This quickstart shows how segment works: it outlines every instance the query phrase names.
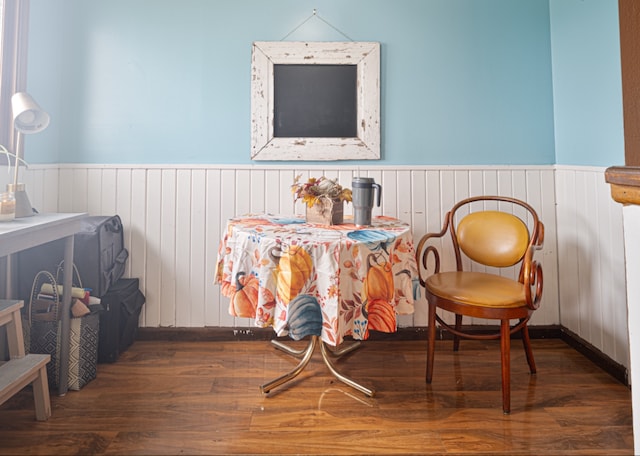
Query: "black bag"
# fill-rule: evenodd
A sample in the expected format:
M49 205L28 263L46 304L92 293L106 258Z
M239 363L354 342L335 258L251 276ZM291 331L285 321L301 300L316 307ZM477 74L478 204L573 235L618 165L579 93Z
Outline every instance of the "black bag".
M98 297L102 297L112 285L116 283L124 274L128 252L124 247L123 227L119 216L93 216L83 219L81 231L74 235L74 261L79 271L85 288L91 289L90 295Z
M102 312L100 314L100 330L98 348L98 363L111 363L116 361L121 353L125 351L134 341L137 335L139 316L146 297L139 289L139 278L122 278L112 285L101 299Z
M80 231L74 235L74 263L78 268L84 287L91 289L90 295L100 297L105 294L110 286L123 276L128 256L128 252L124 247L123 227L119 215L112 216L91 216L83 219ZM31 286L36 274L40 271L45 270L55 274L58 264L62 261L64 254L64 240L58 240L18 252L18 297L26 302L30 299Z

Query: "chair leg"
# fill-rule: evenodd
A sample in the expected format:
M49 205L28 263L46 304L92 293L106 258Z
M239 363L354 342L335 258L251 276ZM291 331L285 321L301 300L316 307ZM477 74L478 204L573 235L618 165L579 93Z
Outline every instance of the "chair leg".
M462 325L462 315L456 314L455 317L455 329L460 332ZM460 351L459 350L460 340L459 336L454 334L453 341L453 348L454 352Z
M536 367L533 355L528 329L528 325L526 325L521 329L523 345L525 350L527 360L530 370L531 375L536 373Z
M432 381L434 360L435 349L436 331L436 305L429 303L428 310L428 338L427 355L426 378L426 383L431 383Z
M510 414L510 320L501 320L501 359L502 381L502 391L503 413L506 414Z

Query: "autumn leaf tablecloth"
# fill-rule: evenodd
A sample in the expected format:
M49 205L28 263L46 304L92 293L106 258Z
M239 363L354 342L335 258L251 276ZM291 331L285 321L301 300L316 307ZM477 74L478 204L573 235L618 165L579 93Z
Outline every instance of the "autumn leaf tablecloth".
M391 217L374 217L370 227L357 227L347 219L345 224L329 226L308 224L303 217L292 217L258 214L229 219L219 247L215 281L221 285L222 294L229 298L229 312L234 316L254 318L257 326L264 327L272 326L279 336L288 335L296 341L312 334L320 336L325 343L338 346L346 335L358 340L367 339L370 331L396 332L396 314L412 314L417 273L414 248L410 225Z

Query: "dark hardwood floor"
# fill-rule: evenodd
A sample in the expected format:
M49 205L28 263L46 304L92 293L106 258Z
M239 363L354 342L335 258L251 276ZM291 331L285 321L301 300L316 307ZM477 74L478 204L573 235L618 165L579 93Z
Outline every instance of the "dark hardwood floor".
M438 341L433 385L425 385L425 341L368 341L357 351L336 362L337 369L378 391L372 399L336 381L323 364L318 351L299 378L263 397L258 386L292 368L297 362L265 341L219 342L138 341L113 364L98 364L98 377L79 391L71 391L61 398L52 391L52 417L46 422L35 421L31 391L26 389L0 407L0 454L369 454L606 455L633 454L632 418L630 390L558 338L532 340L538 373L531 377L520 342L514 341L512 349L512 414L503 416L501 409L499 346L497 341L462 341L461 351L453 354L450 341Z

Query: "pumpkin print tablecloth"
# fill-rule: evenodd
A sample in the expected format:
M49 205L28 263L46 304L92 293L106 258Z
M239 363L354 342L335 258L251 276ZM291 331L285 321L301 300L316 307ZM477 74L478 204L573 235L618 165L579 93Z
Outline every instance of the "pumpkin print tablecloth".
M272 326L279 336L288 335L297 341L308 335L318 335L329 345L339 345L346 335L358 340L368 339L369 331L395 332L396 328L396 315L413 313L414 281L417 276L412 235L408 224L390 217L373 217L372 226L364 228L348 223L330 226L307 224L303 217L282 217L271 215L250 215L230 219L219 248L215 281L221 285L222 294L229 298L229 312L234 316L254 318L257 326L263 327Z

